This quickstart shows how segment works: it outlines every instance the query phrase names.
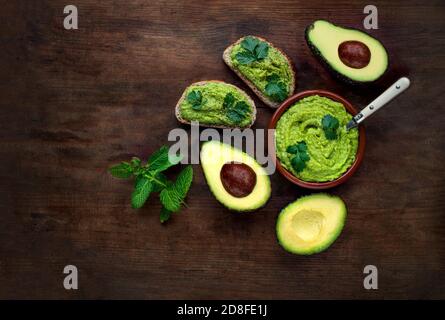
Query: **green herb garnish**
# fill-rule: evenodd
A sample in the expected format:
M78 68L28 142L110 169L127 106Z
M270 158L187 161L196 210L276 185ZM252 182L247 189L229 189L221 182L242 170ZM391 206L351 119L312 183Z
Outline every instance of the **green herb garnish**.
M223 106L227 113L226 113L229 120L237 124L243 121L248 116L250 112L250 108L248 104L244 101L240 101L236 102L236 100L232 93L228 93L225 97L224 99Z
M310 160L310 158L307 152L307 146L305 141L301 141L296 144L288 146L286 150L289 153L294 155L291 160L291 164L294 169L297 173L302 171L306 166L306 162Z
M266 77L267 82L268 82L265 88L265 91L268 96L273 100L277 102L281 102L285 100L287 98L288 94L288 90L286 86L283 82L284 81L280 81L280 77L276 74L272 74L272 75Z
M322 122L322 127L324 131L326 139L330 140L334 140L337 139L337 130L339 127L339 123L338 119L333 116L329 114L326 114L322 119L321 124Z
M109 171L112 176L122 179L135 178L134 189L131 196L131 204L134 209L141 208L146 202L152 192L159 192L160 200L163 206L161 210L160 217L161 224L170 218L171 213L178 212L182 205L186 205L184 201L193 180L193 171L192 166L188 165L180 172L177 178L174 182L167 179L163 172L181 161L182 156L169 156L168 146L162 146L158 151L152 154L144 166L140 159L135 157L129 162L123 162L109 168Z
M245 51L238 52L235 57L240 64L246 65L256 61L260 61L267 57L268 53L269 47L267 43L258 39L250 36L245 38L241 42L241 46Z
M201 109L203 104L204 104L203 98L201 92L196 90L192 90L187 96L187 101L192 105L192 109L196 110L200 110Z

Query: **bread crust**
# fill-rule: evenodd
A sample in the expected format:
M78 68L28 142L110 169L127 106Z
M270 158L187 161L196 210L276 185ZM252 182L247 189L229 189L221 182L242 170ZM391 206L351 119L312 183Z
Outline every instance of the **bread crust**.
M203 127L222 128L232 128L230 129L238 128L242 129L249 128L253 125L256 119L256 115L257 111L256 106L252 98L243 90L234 85L225 82L220 80L204 80L206 81L201 81L193 83L185 88L183 93L177 103L175 107L175 115L178 121L184 124L191 124L191 122L182 118L180 114L180 106L182 102L186 99L186 92L189 87L194 86L203 86L209 83L223 83L232 87L242 94L253 108L252 113L252 120L248 126L241 127L235 126L213 125L202 123L200 121L199 125Z
M233 47L240 43L244 38L249 36L244 36L239 39L224 50L223 56L223 60L231 70L235 72L265 104L273 108L277 108L282 103L275 102L270 99L266 96L249 80L238 70L233 66L232 61L230 55ZM267 43L271 47L277 50L284 56L288 63L292 74L290 88L288 96L289 97L294 94L295 88L295 82L296 74L295 76L294 66L290 58L281 50L265 39L261 37L250 35L251 36L259 39Z

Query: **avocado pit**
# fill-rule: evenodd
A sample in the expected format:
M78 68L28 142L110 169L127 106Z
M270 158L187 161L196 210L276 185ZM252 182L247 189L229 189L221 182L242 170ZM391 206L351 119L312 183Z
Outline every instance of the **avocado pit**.
M255 171L249 166L243 163L231 162L224 164L221 169L220 174L220 178L223 185L226 191L233 196L239 198L244 197L250 194L253 190L256 184L257 178Z
M352 68L359 69L366 67L369 63L371 58L371 53L369 48L363 43L359 41L345 41L340 44L338 48L338 54L341 61L346 65Z

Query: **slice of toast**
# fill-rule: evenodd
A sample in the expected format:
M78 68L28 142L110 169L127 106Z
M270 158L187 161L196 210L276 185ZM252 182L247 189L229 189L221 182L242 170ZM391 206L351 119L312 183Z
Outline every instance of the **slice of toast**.
M187 89L191 86L203 86L211 82L216 82L223 83L234 88L235 89L244 96L253 109L252 112L252 119L248 126L241 127L233 126L217 125L213 125L202 123L199 125L204 127L223 128L242 128L240 129L248 128L252 126L256 119L256 112L257 112L255 104L253 100L246 92L239 88L234 85L218 80L205 80L207 81L202 81L194 83L186 87L182 95L178 101L175 108L175 115L178 121L185 124L190 124L191 122L187 120L182 118L180 112L180 106L182 102L186 99L186 95Z
M265 104L273 108L277 108L283 102L275 102L266 96L249 80L238 70L233 66L231 58L231 52L234 46L240 43L244 38L249 36L244 36L228 47L224 50L223 57L224 62L228 65L228 67L238 75ZM251 36L261 40L267 43L271 47L272 47L280 52L288 62L292 74L290 88L288 95L288 97L294 93L295 87L295 73L292 62L288 56L281 50L265 39L257 36Z

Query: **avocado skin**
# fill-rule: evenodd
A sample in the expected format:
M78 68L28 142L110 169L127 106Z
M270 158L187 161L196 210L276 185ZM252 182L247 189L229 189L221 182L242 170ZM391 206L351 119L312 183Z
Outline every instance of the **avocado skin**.
M341 81L350 85L355 86L359 86L361 87L366 85L375 83L385 76L387 74L390 64L390 58L388 55L388 63L387 67L385 71L379 78L374 80L375 81L364 82L353 80L347 77L340 73L330 66L328 62L316 47L317 46L313 45L309 38L309 32L312 27L313 29L313 23L312 23L306 27L304 32L305 36L305 40L308 46L312 52L319 60L324 67L335 77ZM364 33L364 31L356 28L340 26L334 24L326 20L320 19L316 21L322 20L339 27L355 31L359 31Z
M277 219L276 226L277 242L283 249L289 253L293 254L306 256L311 255L322 252L328 249L337 239L340 235L343 230L344 226L346 222L347 214L347 208L344 202L340 197L332 195L325 193L317 193L300 197L296 200L290 203L280 211ZM301 204L308 200L315 198L326 198L324 197L342 201L343 207L341 213L341 219L339 224L336 229L336 232L328 239L322 245L314 247L311 249L304 251L296 249L291 246L285 244L285 242L281 240L279 229L279 222L286 209L291 205L297 203Z

